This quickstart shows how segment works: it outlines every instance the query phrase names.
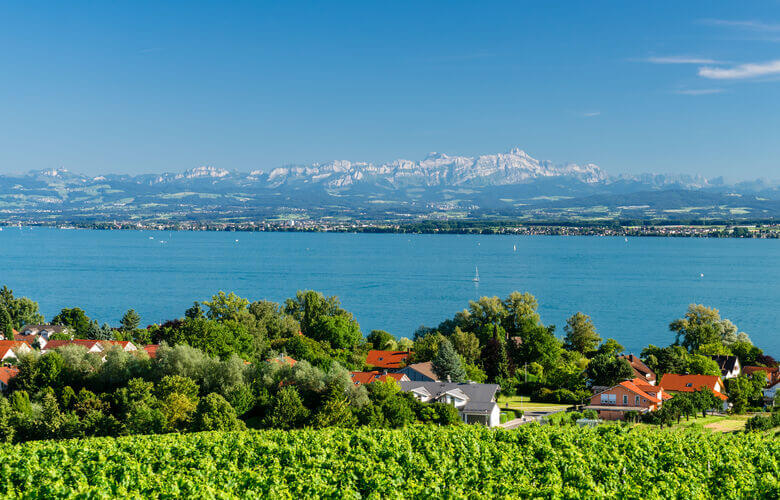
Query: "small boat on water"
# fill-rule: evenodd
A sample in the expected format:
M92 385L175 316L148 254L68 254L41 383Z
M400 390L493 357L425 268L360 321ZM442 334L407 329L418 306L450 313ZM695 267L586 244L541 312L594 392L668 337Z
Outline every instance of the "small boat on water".
M480 280L478 270L478 269L475 265L475 277L471 280L474 282L479 282Z

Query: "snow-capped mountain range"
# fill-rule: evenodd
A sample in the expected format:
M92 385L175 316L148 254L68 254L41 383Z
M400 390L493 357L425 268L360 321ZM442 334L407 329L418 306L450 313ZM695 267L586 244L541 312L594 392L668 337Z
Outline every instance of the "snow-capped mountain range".
M412 214L428 213L432 210L464 210L474 213L488 211L510 215L536 210L585 210L588 206L613 207L623 215L630 207L654 207L644 211L649 215L657 215L657 210L695 210L700 206L712 207L721 212L730 205L740 212L766 216L775 209L755 208L779 199L777 183L763 180L744 182L727 182L723 179L674 174L610 175L595 164L556 164L535 159L519 148L507 152L470 157L433 153L418 161L400 159L386 163L358 162L343 160L243 172L204 165L177 173L85 176L62 169L38 170L19 175L0 175L0 214L52 210L97 213L101 208L106 214L148 212L150 207L162 212L173 211L186 217L190 211L276 213L285 210L318 210L334 214L344 212L365 214L396 210ZM755 207L746 207L750 199ZM670 202L677 207L667 209Z

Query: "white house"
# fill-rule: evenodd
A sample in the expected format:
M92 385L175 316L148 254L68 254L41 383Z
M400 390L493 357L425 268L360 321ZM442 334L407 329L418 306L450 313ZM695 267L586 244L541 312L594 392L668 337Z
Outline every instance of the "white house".
M403 391L410 392L421 402L439 402L453 405L458 411L463 421L469 424L480 424L492 427L500 425L500 410L496 401L496 394L501 388L496 384L457 383L441 382L400 381L399 385Z
M69 331L68 327L60 325L25 325L19 333L26 336L33 335L38 335L47 340L55 333L68 333Z
M708 357L714 360L718 365L724 380L726 379L738 377L741 373L741 366L737 356L729 355L709 355Z
M11 359L16 359L18 353L25 353L33 351L30 346L24 342L9 340L0 340L0 361L3 361Z

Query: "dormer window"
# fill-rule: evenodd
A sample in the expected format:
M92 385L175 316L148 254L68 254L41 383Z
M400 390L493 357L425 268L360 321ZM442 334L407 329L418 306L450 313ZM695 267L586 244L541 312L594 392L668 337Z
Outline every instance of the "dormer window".
M687 382L686 387L692 387L692 383L688 383Z

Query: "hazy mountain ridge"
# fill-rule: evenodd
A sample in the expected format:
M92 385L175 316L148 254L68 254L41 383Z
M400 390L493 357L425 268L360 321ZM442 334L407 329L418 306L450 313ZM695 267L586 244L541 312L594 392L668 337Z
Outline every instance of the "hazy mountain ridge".
M0 216L31 217L35 214L50 217L138 218L159 217L270 217L291 211L303 211L303 216L340 215L359 218L419 217L438 212L459 211L458 216L500 214L535 218L610 217L629 215L642 218L675 217L681 213L709 217L773 217L777 215L778 183L765 180L729 182L724 179L678 174L610 175L593 163L558 165L533 158L518 148L508 152L471 157L432 153L417 162L402 159L380 164L342 160L245 172L209 166L196 167L182 172L132 175L109 174L90 177L61 169L35 170L22 175L0 175Z

